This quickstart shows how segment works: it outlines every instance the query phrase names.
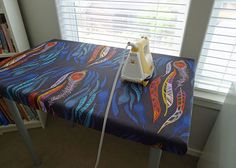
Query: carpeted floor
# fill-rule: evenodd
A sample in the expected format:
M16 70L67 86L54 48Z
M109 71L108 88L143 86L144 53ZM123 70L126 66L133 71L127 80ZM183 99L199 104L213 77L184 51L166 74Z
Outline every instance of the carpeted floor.
M72 128L69 122L61 119L53 119L49 116L46 128L45 130L39 128L30 130L30 134L37 152L42 163L41 168L93 168L95 162L100 135L100 133L94 130L81 127ZM104 146L99 167L100 168L147 168L149 147L144 145L121 139L110 135L105 136ZM33 164L18 132L11 132L0 135L0 168L32 168ZM180 156L173 154L164 152L162 156L160 168L196 168L198 158L190 156Z

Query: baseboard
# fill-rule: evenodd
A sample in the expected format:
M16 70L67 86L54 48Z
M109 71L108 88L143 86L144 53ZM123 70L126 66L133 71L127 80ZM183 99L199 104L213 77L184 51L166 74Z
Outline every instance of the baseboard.
M202 155L202 151L191 148L188 148L187 154L192 156L199 157Z

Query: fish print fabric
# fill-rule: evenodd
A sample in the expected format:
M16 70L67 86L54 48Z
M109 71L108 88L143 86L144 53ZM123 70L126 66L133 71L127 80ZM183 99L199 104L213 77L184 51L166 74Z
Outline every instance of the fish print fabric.
M122 58L128 54L129 50L105 46L76 42L57 40L53 40L42 44L37 47L0 62L0 94L3 96L36 109L44 111L90 128L101 130L105 113L112 86ZM155 145L164 150L180 154L186 153L190 132L195 66L193 60L179 57L175 57L164 55L153 54L155 68L153 76L146 88L139 84L122 81L119 79L116 84L116 88L112 100L106 127L106 132L123 138L149 145Z

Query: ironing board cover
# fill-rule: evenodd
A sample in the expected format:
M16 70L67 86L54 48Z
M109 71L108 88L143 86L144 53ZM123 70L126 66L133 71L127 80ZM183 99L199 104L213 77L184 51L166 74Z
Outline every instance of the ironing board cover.
M36 109L38 109L94 129L101 130L105 111L116 74L120 64L121 58L127 55L129 51L124 49L98 45L67 41L57 40L52 40L5 60L0 63L0 94L3 96ZM195 65L193 60L179 57L153 54L155 69L154 75L146 88L139 84L124 82L118 79L110 108L106 128L106 132L123 138L149 145L155 145L164 150L180 154L186 153L190 129Z

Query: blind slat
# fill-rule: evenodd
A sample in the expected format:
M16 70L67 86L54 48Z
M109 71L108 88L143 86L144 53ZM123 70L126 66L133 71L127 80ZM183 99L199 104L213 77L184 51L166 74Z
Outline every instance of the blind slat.
M117 41L113 41L108 39L101 39L103 40L96 38L90 38L85 36L81 36L81 38L93 40L93 39L96 40L108 42L111 42L116 43L114 42L119 43ZM178 50L170 48L160 47L150 46L151 48L156 49L161 49L166 50L169 51L167 50L177 52ZM122 41L124 42L119 44L124 44L121 46L126 46L127 42L128 41Z
M209 82L213 83L217 85L218 84L223 84L221 83L225 84L229 84L230 86L231 82L232 81L222 80L221 80L217 78L209 78L209 76L204 76L200 75L196 76L196 78L195 83L198 84L196 83L201 83L197 81L202 81Z
M125 1L119 0L62 0L59 2L80 2L78 1L83 2L83 1L86 2L106 2L113 3L111 2L115 3L113 2L118 3L127 3L142 4L150 4L154 5L154 4L169 5L167 6L171 5L175 5L186 6L186 3L171 3L165 2L149 1L145 1L129 0L130 1L124 0ZM181 2L186 2L184 1L180 1ZM178 1L174 1L174 2L178 2Z
M154 19L148 18L143 18L136 16L127 16L123 17L125 16L116 15L112 15L103 13L97 14L88 14L90 13L85 14L76 12L73 14L78 15L78 18L82 16L81 15L94 17L94 19L97 18L102 17L106 17L110 19L115 18L117 19L115 20L114 21L118 20L116 21L119 21L119 19L127 19L127 18L131 20L133 19L134 20L142 20L154 22L156 21L171 22L176 22L181 23L185 21L181 20L176 20L170 19L152 18ZM71 19L69 18L62 18L65 19ZM73 18L74 17L70 18L73 19Z
M92 40L95 41L96 41L95 44L104 44L108 43L106 44L114 43L118 44L118 47L124 48L126 45L127 41L113 41L109 39L103 40L105 39L99 39L93 38L83 37L83 36L79 38L82 39L86 42L85 39L89 41L88 42ZM153 50L158 51L162 50L163 51L168 52L168 54L172 55L172 53L175 53L179 51L177 50L166 48L157 47L153 46L153 48L152 46ZM74 36L67 36L70 37L74 38ZM96 43L97 41L99 43Z
M108 32L106 33L94 33L92 34L103 35L117 37L126 38L134 40L137 40L137 37L130 36L126 35L127 36L122 35L124 36L115 34L111 34ZM178 45L178 46L181 44L167 41L164 41L152 39L151 41L154 42L161 43L165 43L174 45ZM91 33L88 31L82 31L80 30L81 33ZM78 31L72 30L68 30L70 32L76 32ZM66 28L65 31L67 31L67 30Z
M211 41L205 40L205 43L213 43L217 44L228 45L232 46L236 44L234 43L228 43L215 41Z
M210 18L216 19L229 20L236 20L236 18L230 17L232 18L228 17L217 17L213 16Z
M214 10L227 11L232 11L236 10L236 8L214 8Z
M207 26L214 28L219 28L232 29L236 29L236 24L235 27L231 27L223 26L209 25Z
M222 52L235 53L236 53L236 52L233 52L225 50L216 49L206 48L201 48L204 50L209 50Z
M94 22L87 22L85 23L78 23L77 25L75 24L68 24L66 23L63 25L67 26L78 27L76 26L83 27L87 27L91 28L91 24L93 27L94 28L106 29L110 30L109 26L110 27L112 27L112 30L121 31L122 31L124 27L125 29L130 31L131 32L148 33L156 35L156 33L152 33L148 32L148 31L144 26L140 26L138 30L142 29L141 30L143 31L137 31L133 29L136 27L129 27L119 24L121 25L116 24L114 29L113 25L114 26L115 25L100 22L100 26L98 26L94 25ZM179 30L181 29L173 28L163 27L155 26L161 30Z
M228 85L226 84L217 84L213 82L208 82L201 80L200 80L195 83L197 84L204 84L218 87L221 86L219 87L228 88L230 85L230 81Z
M181 0L155 1L147 0L149 1L135 0L57 0L57 7L59 18L62 35L63 38L73 40L78 40L82 42L85 42L110 45L116 47L122 47L124 48L128 41L132 40L134 42L142 36L148 36L150 40L150 46L151 52L159 52L162 54L166 54L179 55L180 50L183 37L184 29L186 20L186 16L189 0Z
M159 36L165 36L174 37L178 37L179 39L179 36L170 35L166 34L160 34L156 33L155 35L156 37ZM133 31L137 33L145 34L145 32L139 32ZM75 31L70 31L73 32ZM125 37L128 38L130 37ZM166 42L168 42L167 40ZM65 30L65 29L64 28L64 30ZM81 30L81 32L82 32L82 31ZM136 39L137 39L137 38L136 37Z
M162 13L177 14L181 14L181 15L185 13L180 12L170 11L158 10L158 12L155 10L141 9L135 8L137 9L133 8L132 9L128 8L124 8L112 7L107 8L105 7L101 7L85 6L60 6L63 8L70 8L85 9L101 9L102 11L107 10L113 10L111 11L118 10L125 11L140 12L149 12Z
M215 3L212 12L204 42L202 49L197 71L196 74L196 86L201 88L219 92L224 92L225 94L228 90L232 81L236 81L236 20L236 2L229 0L215 0Z
M206 72L214 72L221 75L225 75L223 74L234 76L236 77L236 74L232 73L222 72L214 70L212 70L205 68L198 68L198 69L203 71Z
M236 34L234 35L227 35L223 34L213 33L210 32L206 34L209 35L215 35L220 36L231 37L236 38ZM224 33L223 31L222 33Z
M122 25L124 29L125 28L134 28L133 32L138 30L143 29L143 27L145 27L147 28L147 25L150 31L150 28L158 28L162 29L166 27L154 26L149 26L145 23L141 24L129 23L129 25L125 25L126 23L127 22L120 20L122 21L118 21L114 24L111 24L114 22L103 20L105 19L101 19L94 21L91 19L86 19L76 18L78 19L72 18L64 18L63 16L63 19L67 19L67 21L74 21L74 22L78 21L77 26L80 25L80 21L86 22L90 22L91 24L91 22L101 24L99 25L110 23L110 25L117 26L118 26ZM171 36L180 37L182 36L171 35ZM137 27L139 28L133 26L138 26L140 27ZM171 28L174 30L176 30L174 29L176 28ZM179 31L180 29L178 28L177 30ZM147 32L150 33L152 34L152 32ZM138 29L136 30L135 31L135 28ZM170 28L166 28L167 30ZM168 24L170 24L169 22ZM175 32L177 31L175 31L173 31ZM75 24L76 26L76 23ZM134 27L131 27L132 26Z
M211 55L206 55L202 54L201 57L201 58L205 59L206 58L213 58L222 60L229 61L236 62L236 57L234 60L232 59L225 58L213 56Z
M223 80L231 83L232 81L233 80L224 79L220 79L216 77L209 76L200 74L196 74L200 77L205 77L206 81L208 80L208 81L212 79L214 79L218 81L219 82L221 82ZM195 78L197 79L199 78ZM197 80L197 81L198 81L199 80Z

